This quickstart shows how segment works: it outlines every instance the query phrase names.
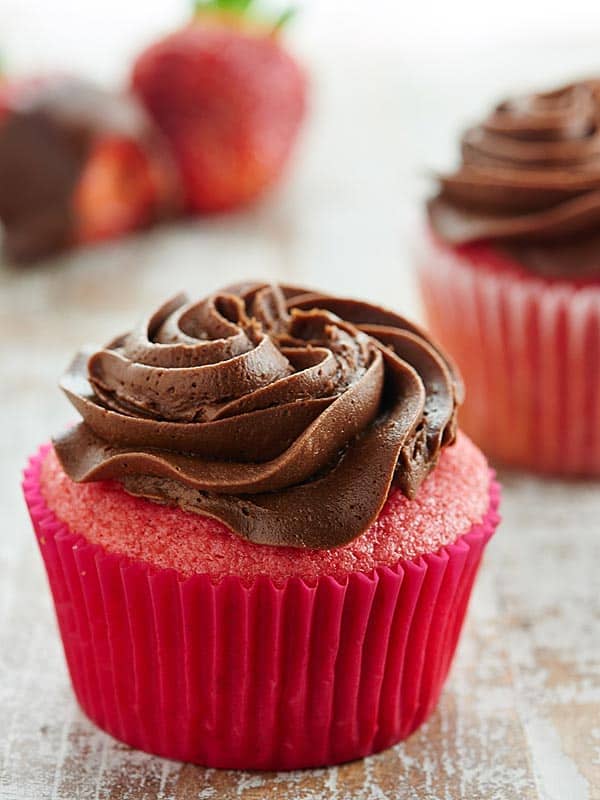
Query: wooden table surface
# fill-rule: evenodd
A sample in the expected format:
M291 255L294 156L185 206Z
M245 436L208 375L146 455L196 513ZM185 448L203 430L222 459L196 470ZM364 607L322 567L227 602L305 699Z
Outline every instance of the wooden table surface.
M487 551L455 662L437 712L410 740L382 754L337 768L281 774L221 772L161 760L132 750L96 729L79 711L71 693L44 575L19 490L19 472L35 447L74 418L56 387L57 377L76 348L84 342L105 342L168 294L184 288L197 295L227 282L251 276L304 283L382 301L414 316L419 312L410 265L410 238L420 186L417 165L438 154L452 124L461 116L449 98L382 59L368 68L338 60L319 65L311 122L290 180L258 208L233 217L181 225L21 271L0 268L0 794L1 800L187 800L279 798L283 800L458 800L598 800L600 796L600 510L599 486L591 482L563 483L504 472L503 525ZM400 105L413 110L409 117L392 110Z

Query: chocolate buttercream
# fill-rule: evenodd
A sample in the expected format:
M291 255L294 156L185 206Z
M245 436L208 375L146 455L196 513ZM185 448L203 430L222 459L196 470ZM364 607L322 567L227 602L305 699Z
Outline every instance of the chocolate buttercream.
M420 329L397 314L373 305L286 286L247 284L230 287L195 303L180 295L165 303L146 322L96 352L78 354L61 381L61 386L84 420L53 442L65 472L75 481L115 479L130 493L219 519L240 536L261 544L322 548L337 546L356 538L375 520L395 482L410 499L438 460L440 449L455 440L457 404L462 401L462 383L453 365Z
M434 230L442 240L454 245L489 239L529 269L546 274L600 274L600 81L586 80L546 93L525 96L503 102L480 124L467 130L462 139L462 164L454 174L439 176L439 193L428 202L429 217Z

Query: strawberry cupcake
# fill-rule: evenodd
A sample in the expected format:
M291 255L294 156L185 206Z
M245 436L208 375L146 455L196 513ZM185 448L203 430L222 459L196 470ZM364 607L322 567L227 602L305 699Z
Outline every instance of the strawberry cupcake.
M421 287L430 328L456 359L467 385L467 397L460 424L491 457L507 464L547 473L577 475L600 475L600 81L587 80L546 93L520 97L501 103L482 123L468 130L462 138L462 162L456 173L440 176L437 194L428 202L429 227L418 253Z
M24 492L47 571L74 691L84 712L103 729L132 746L167 757L224 768L285 769L334 764L376 752L411 734L434 709L452 659L483 549L497 526L499 490L481 452L455 426L462 384L452 363L424 332L396 314L373 305L284 286L250 284L231 287L194 303L181 295L164 304L141 325L96 351L77 354L61 385L83 420L39 450L25 471Z

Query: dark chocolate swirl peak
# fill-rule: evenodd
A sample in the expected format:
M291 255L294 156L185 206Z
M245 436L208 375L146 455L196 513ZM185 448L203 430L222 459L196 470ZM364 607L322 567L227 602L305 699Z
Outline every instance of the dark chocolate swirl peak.
M410 498L436 463L441 448L454 440L456 407L462 396L461 382L450 362L417 327L395 314L372 305L287 287L252 284L227 288L195 303L180 295L162 306L144 324L91 355L79 353L60 384L84 421L54 441L65 472L75 481L118 479L129 493L217 518L242 537L264 544L326 548L346 543L361 534L376 519L394 481Z
M440 177L438 194L429 203L428 209L433 228L442 239L453 244L489 239L507 242L522 241L540 243L597 232L600 222L600 82L590 80L572 84L552 92L521 97L503 102L480 124L468 130L462 138L462 164L455 173Z

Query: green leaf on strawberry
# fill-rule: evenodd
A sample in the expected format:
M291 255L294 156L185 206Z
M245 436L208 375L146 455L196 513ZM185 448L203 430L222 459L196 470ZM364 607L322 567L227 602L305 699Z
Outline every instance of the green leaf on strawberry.
M255 0L194 0L194 16L209 14L220 15L226 18L244 18L263 27L270 29L271 33L278 33L297 12L297 7L290 7L281 12L277 17L267 17L259 11L255 11L256 5ZM251 11L250 6L255 6Z

